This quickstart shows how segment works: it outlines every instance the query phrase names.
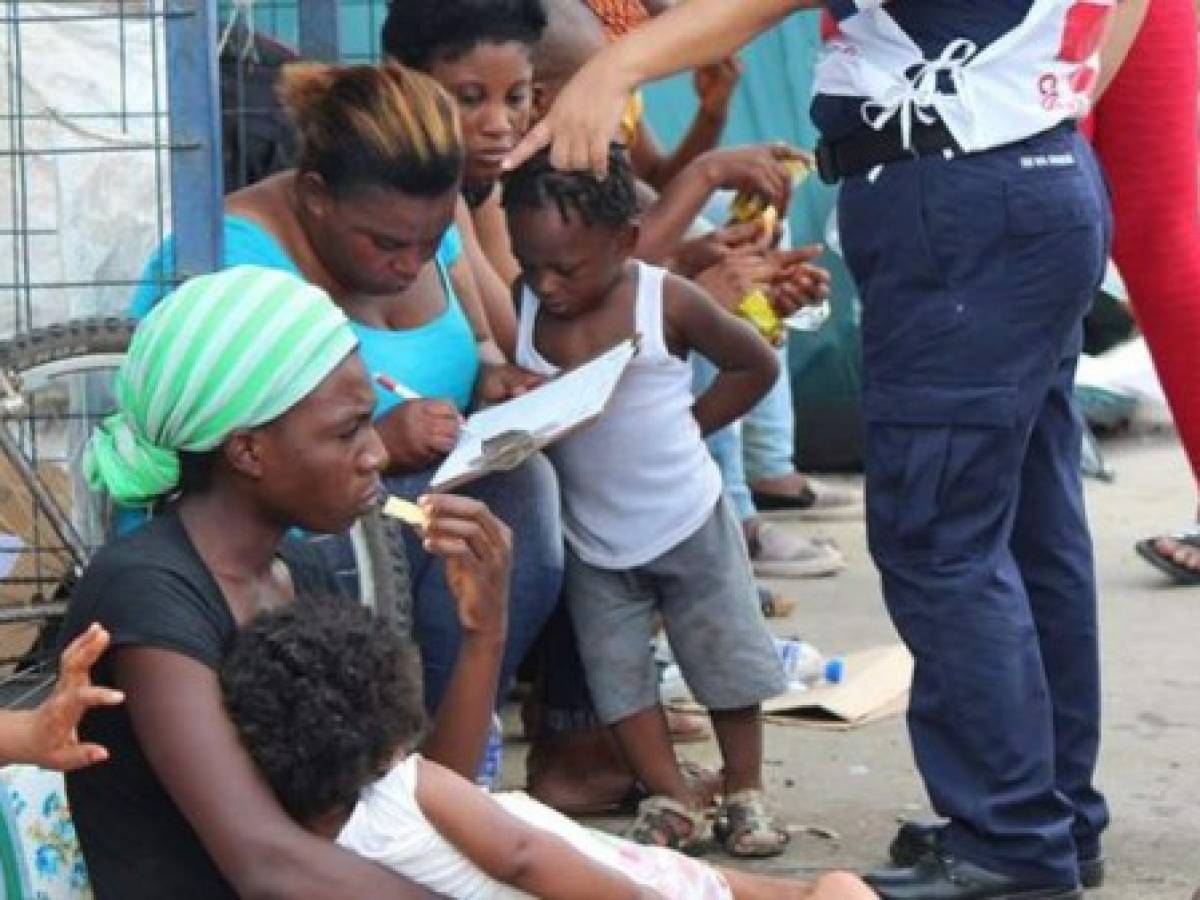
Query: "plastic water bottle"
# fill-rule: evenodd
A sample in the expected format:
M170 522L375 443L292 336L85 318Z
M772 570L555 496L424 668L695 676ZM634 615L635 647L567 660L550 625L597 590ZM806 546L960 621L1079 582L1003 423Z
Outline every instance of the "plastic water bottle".
M844 676L844 660L840 657L826 658L815 646L799 639L775 639L776 651L783 666L791 690L802 690L817 686L822 683L837 684L841 682Z
M659 673L659 683L660 701L664 704L689 700L691 696L690 689L687 684L678 665L672 662L661 667Z
M782 320L783 324L794 330L810 332L814 332L820 329L830 317L831 313L830 301L826 299L819 303L806 305L790 316Z
M484 755L476 776L476 783L490 792L499 785L502 770L503 754L503 724L498 714L493 713Z

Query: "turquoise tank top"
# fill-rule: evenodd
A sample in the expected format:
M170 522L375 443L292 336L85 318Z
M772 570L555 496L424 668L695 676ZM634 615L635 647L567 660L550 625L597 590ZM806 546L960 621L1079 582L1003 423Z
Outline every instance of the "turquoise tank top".
M462 243L456 226L450 225L435 254L435 263L446 300L444 311L425 325L405 330L380 329L351 322L360 342L360 351L369 374L384 373L423 396L451 400L460 411L465 411L470 403L479 366L476 338L449 278L449 271L462 255ZM286 251L268 231L253 220L226 214L223 227L223 267L249 264L284 270L303 277ZM142 319L171 288L170 275L174 270L174 236L165 240L146 265L131 302L130 314ZM376 417L387 412L403 400L375 384L377 402Z
M452 226L443 238L435 256L436 266L446 300L445 310L429 322L415 328L398 330L376 328L355 322L352 326L360 342L360 353L371 376L382 373L424 397L452 401L460 412L465 412L470 404L479 368L478 350L474 333L449 279L449 268L462 256L461 240L456 227ZM373 381L377 399L375 413L377 418L404 401Z

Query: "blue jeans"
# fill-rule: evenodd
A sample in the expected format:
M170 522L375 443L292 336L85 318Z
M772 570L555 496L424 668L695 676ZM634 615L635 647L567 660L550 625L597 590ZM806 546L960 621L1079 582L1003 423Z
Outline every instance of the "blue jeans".
M794 471L795 422L788 362L787 341L778 350L781 372L775 384L742 421L742 451L746 480L751 484L761 479L788 475Z
M739 520L744 522L757 514L748 483L763 478L785 475L793 471L794 423L791 388L787 366L787 342L778 349L781 363L780 375L770 390L745 417L707 436L708 447L721 472L725 491ZM698 354L693 354L693 390L698 396L716 379L717 370L709 361Z
M564 564L557 481L553 467L539 454L511 472L496 473L463 486L458 492L482 501L513 531L513 557L507 641L500 676L500 702L510 687L519 664L559 602ZM413 530L405 529L405 549L409 563L413 597L413 637L421 649L426 707L431 712L436 710L446 689L458 655L461 638L456 603L447 584L444 565L425 551ZM385 485L395 495L414 500L426 490L434 470L386 477Z

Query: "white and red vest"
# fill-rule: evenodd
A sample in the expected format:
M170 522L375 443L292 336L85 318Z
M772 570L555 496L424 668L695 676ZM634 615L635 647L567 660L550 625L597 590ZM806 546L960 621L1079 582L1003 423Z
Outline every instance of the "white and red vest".
M943 121L963 151L975 152L1015 142L1053 127L1064 120L1086 116L1099 72L1099 50L1116 0L1034 0L1023 22L982 49L966 38L950 42L936 59L926 59L917 45L883 8L889 0L831 0L822 26L824 45L817 65L816 94L866 99L862 109L864 123L878 130L897 120L906 144L914 122Z

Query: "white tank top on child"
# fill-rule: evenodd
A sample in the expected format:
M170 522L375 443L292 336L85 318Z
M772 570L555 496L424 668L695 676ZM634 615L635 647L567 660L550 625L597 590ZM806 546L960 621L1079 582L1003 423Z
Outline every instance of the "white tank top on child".
M420 757L414 754L404 759L379 780L363 789L357 805L336 839L340 846L390 869L442 896L472 900L524 900L533 896L495 880L451 844L427 820L416 798ZM509 813L529 826L555 834L598 863L622 872L636 882L654 890L666 900L733 900L726 880L714 869L682 855L660 848L642 846L585 828L520 792L492 793L491 797Z
M614 392L603 415L595 423L552 445L547 451L559 475L562 496L564 533L573 551L586 563L607 569L628 569L658 558L694 534L710 516L722 490L720 474L707 449L692 411L692 364L671 354L665 343L663 319L663 284L666 270L638 262L635 328L641 337L640 348ZM516 364L537 373L552 376L560 371L536 350L533 333L541 303L527 286L521 293Z

